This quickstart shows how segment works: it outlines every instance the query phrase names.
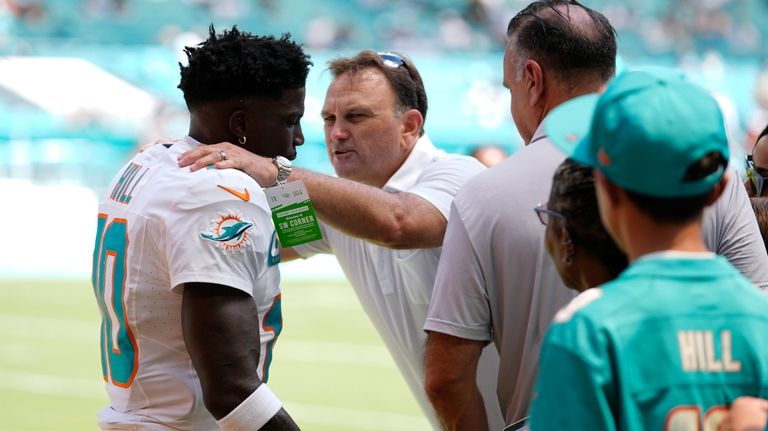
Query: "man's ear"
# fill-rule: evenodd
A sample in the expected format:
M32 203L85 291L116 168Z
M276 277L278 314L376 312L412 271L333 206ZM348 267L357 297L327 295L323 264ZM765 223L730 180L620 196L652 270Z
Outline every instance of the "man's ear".
M606 179L604 175L598 169L594 169L595 187L601 191L597 194L602 194L612 206L615 206L621 202L626 196L623 190Z
M239 138L245 136L247 133L247 122L245 112L239 109L234 111L230 114L229 121L229 128L231 133Z
M622 225L625 213L625 208L628 204L627 200L629 199L625 191L612 183L597 169L593 169L596 193L601 221L606 230L616 243L620 249L626 252L626 247L620 234L623 232Z
M715 186L708 197L706 205L709 206L715 203L720 196L721 196L727 185L730 180L730 176L728 172L726 172L721 179Z
M406 136L410 136L414 138L414 142L419 138L422 127L424 123L424 119L421 113L416 109L411 108L406 110L402 115L403 134Z
M541 99L544 92L545 79L543 70L540 64L534 60L529 59L525 61L524 68L524 74L523 78L525 81L528 98L529 106L535 106Z

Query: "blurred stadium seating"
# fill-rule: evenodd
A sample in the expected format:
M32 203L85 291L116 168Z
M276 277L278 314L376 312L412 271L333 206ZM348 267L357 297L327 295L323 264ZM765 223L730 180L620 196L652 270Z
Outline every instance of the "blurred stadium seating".
M528 0L322 0L316 1L282 0L0 0L0 55L69 56L85 59L133 84L152 92L158 99L158 115L164 120L172 119L173 126L151 124L127 134L95 120L68 124L13 99L13 89L0 88L0 112L14 126L0 125L0 140L63 138L73 135L101 138L120 148L128 141L151 137L154 132L183 132L183 120L168 113L181 107L180 92L174 88L178 77L176 62L183 44L193 43L205 35L210 22L222 28L235 24L254 33L291 33L308 47L315 57L315 73L322 69L326 59L336 54L363 48L403 50L411 54L425 73L433 113L428 124L430 133L443 135L434 141L451 150L466 151L469 147L492 140L513 151L520 143L505 112L506 96L499 88L501 55L507 21ZM708 51L718 52L725 64L737 59L755 70L768 50L765 40L767 3L760 0L655 0L643 2L613 2L606 0L585 0L587 4L606 13L620 33L620 54L630 62L675 64L682 61L695 62ZM319 145L321 134L309 129L310 145ZM322 101L323 84L310 95ZM736 100L742 112L752 107L740 107L750 101ZM751 81L738 81L743 88ZM50 70L51 79L55 79L55 70Z
M71 183L100 193L119 165L143 142L185 134L187 121L181 93L176 87L183 46L200 42L212 22L220 30L234 24L253 33L291 33L311 52L314 63L307 85L307 111L302 126L307 139L296 164L325 172L332 172L325 155L319 112L329 78L324 71L328 59L364 48L404 51L412 57L423 74L430 102L426 129L436 144L449 151L468 153L477 145L496 144L512 152L523 145L509 116L509 94L501 85L501 66L507 21L529 0L0 0L0 178L21 179L37 185ZM633 67L647 64L676 65L713 91L723 102L737 151L748 141L747 132L768 121L768 90L763 89L762 106L755 97L767 52L768 4L765 0L652 0L643 2L583 1L606 14L618 30L622 60Z
M222 26L237 24L248 30L261 33L278 33L289 31L312 48L407 48L474 51L480 50L493 51L503 47L507 20L518 10L527 4L528 0L324 0L316 1L280 0L4 0L11 15L8 32L20 39L65 39L81 43L151 45L164 42L178 32L204 33L210 21ZM619 2L607 0L585 0L584 3L605 13L621 34L626 55L677 55L714 49L735 56L764 55L768 49L764 43L766 2L761 0L652 0L640 2Z

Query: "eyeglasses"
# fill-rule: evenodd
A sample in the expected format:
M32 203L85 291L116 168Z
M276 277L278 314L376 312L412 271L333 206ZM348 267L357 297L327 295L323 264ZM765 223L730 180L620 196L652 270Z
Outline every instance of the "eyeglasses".
M763 188L766 178L757 171L755 167L752 155L745 155L746 175L751 182L757 196L762 196Z
M539 203L534 209L541 223L546 226L550 221L551 217L559 218L564 220L566 216L556 211L552 210L547 207L549 203Z

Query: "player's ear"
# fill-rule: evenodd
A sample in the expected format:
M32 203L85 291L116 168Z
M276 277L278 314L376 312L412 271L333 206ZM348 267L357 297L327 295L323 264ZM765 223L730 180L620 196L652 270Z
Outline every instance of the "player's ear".
M239 109L234 111L230 114L229 121L229 127L230 131L234 136L241 137L247 135L247 122L245 112Z

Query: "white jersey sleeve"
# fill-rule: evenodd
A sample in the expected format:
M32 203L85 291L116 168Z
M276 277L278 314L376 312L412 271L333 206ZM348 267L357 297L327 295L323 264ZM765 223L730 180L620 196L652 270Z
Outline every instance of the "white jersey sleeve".
M262 191L253 187L253 183L232 172L220 171L200 176L171 206L165 218L166 248L171 286L174 291L178 291L180 285L191 282L211 283L233 287L253 296L254 280L260 279L268 264L273 232L271 217Z

